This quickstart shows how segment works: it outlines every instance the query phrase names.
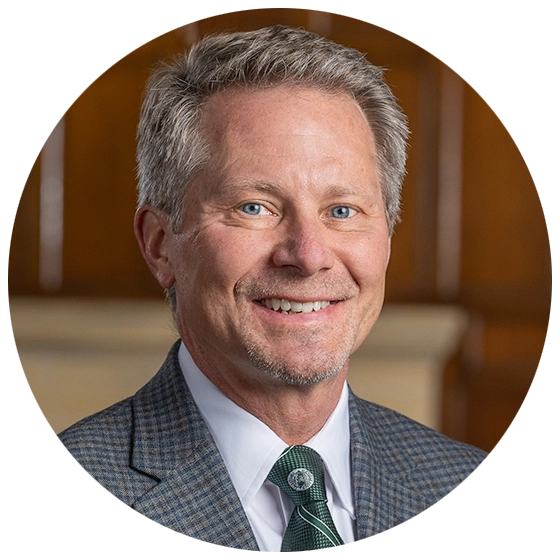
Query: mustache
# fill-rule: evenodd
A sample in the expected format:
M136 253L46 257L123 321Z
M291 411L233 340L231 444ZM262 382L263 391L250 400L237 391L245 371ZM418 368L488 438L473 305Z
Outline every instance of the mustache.
M305 301L325 300L332 301L341 301L349 299L358 295L360 290L358 285L352 277L335 275L316 276L312 278L303 277L295 271L284 271L271 274L270 273L253 277L244 277L237 282L234 289L235 296L256 300L277 296L288 296L294 299Z

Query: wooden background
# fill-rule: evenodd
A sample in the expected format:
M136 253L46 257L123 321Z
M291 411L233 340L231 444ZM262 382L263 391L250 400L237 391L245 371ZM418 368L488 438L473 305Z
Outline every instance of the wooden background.
M64 116L64 209L61 282L53 287L40 278L41 156L37 160L24 190L15 223L10 256L9 284L11 296L161 298L161 290L145 266L131 231L135 204L135 131L143 89L151 68L159 60L186 49L194 41L210 32L225 30L247 30L278 23L305 27L365 53L372 62L387 68L387 79L409 118L412 133L407 176L403 196L403 221L397 228L388 275L387 301L395 303L447 303L459 305L469 313L469 326L461 348L446 370L443 398L443 432L488 450L496 444L522 403L536 369L545 338L550 302L550 257L546 227L538 196L522 157L502 124L479 96L446 66L418 47L382 29L350 18L305 10L271 9L221 15L178 29L147 44L114 65L85 91Z

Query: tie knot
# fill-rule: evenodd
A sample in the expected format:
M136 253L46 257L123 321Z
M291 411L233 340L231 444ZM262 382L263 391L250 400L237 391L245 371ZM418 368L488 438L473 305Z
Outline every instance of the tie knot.
M288 496L292 499L295 505L305 505L312 502L327 501L324 480L323 463L320 454L308 447L299 445L289 447L282 453L269 473L268 478L275 484Z

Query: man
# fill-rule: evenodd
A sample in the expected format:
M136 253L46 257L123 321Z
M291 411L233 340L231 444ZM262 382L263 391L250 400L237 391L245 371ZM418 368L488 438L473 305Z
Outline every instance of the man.
M357 53L301 30L278 27L206 38L172 66L164 66L151 77L138 131L139 206L135 218L135 234L149 268L169 297L180 338L158 374L133 397L82 421L60 435L66 447L100 483L135 510L178 532L220 545L256 550L303 550L347 543L387 530L429 507L459 484L483 460L483 452L448 439L396 413L356 398L345 384L349 358L373 327L382 307L391 236L398 217L407 133L406 122L380 71Z

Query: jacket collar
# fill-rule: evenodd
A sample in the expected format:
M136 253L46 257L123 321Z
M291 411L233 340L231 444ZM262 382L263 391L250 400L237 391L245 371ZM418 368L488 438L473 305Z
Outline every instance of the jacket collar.
M383 422L387 422L383 408L363 401L350 392L349 400L352 474L357 525L357 536L358 540L380 533L401 523L424 510L433 502L415 491L407 481L416 466L414 461L400 451L398 446L386 440L387 426L383 426Z
M133 503L132 508L163 525L192 537L215 544L241 549L258 550L257 544L244 511L213 439L192 397L181 372L177 357L180 340L173 347L158 374L133 397L134 432L130 466L154 479L153 487ZM357 524L357 538L362 539L389 529L427 508L432 502L408 486L406 478L415 468L414 462L387 441L383 410L357 398L349 391L349 404L352 474Z
M136 394L133 400L134 430L131 466L154 479L154 486L132 504L133 508L163 525L192 537L219 545L252 550L259 550L248 521L213 439L191 396L180 370L177 358L179 340L172 348L164 364L156 376Z

